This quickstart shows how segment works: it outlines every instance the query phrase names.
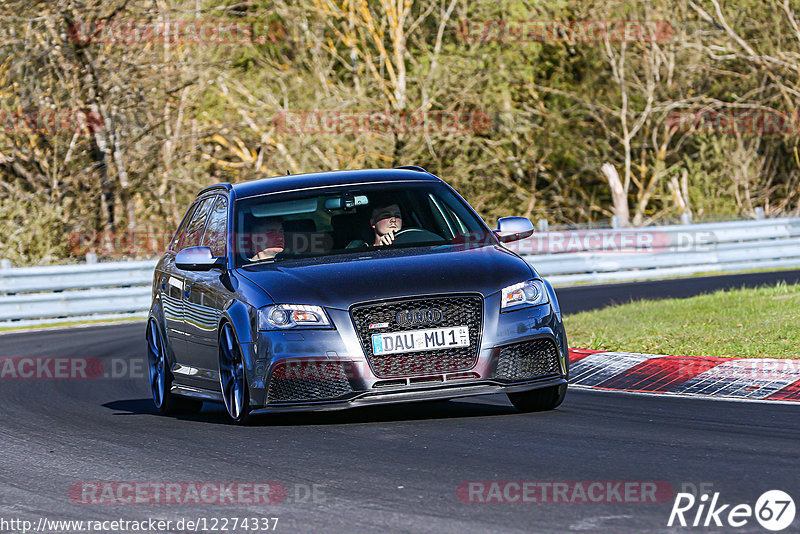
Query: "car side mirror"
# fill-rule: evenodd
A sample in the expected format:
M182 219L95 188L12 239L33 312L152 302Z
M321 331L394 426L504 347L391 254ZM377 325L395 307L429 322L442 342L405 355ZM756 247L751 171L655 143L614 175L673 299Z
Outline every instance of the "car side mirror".
M534 227L531 221L525 217L503 217L498 219L498 227L494 232L502 243L506 243L530 237L534 231Z
M220 269L224 271L226 265L224 257L213 257L210 247L202 246L195 247L189 247L178 252L175 259L175 264L178 269L189 271L208 271L214 269Z

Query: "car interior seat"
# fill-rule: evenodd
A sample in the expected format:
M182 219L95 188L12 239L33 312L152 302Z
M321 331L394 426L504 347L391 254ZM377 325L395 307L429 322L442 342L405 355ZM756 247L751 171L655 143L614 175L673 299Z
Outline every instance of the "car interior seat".
M354 213L346 213L333 216L331 222L333 229L333 244L335 249L345 249L348 245L354 241L362 241L370 245L374 239L374 233L369 222L370 210L361 210Z

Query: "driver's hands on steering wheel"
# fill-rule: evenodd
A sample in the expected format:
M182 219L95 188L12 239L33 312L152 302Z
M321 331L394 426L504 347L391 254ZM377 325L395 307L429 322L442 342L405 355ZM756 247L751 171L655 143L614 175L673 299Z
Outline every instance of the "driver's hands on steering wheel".
M380 236L378 240L377 246L388 245L392 244L395 238L395 233L392 229L389 232Z

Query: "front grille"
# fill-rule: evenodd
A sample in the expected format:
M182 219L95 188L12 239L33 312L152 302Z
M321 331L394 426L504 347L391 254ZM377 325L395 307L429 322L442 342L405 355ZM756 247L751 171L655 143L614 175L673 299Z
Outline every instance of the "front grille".
M494 377L512 380L531 379L551 375L556 375L560 373L560 368L557 349L552 339L541 339L501 347L499 354L499 359Z
M390 378L434 374L471 369L477 363L482 331L483 300L481 296L450 296L415 298L397 301L356 305L351 310L351 316L368 360L375 375L381 378ZM452 326L468 326L470 346L459 348L412 352L375 356L372 349L371 335L375 333L396 332ZM441 311L441 319L436 313L433 317L440 322L407 324L407 320L400 324L397 318L398 313L420 308L431 308ZM387 327L370 331L368 326L375 323L388 323Z
M334 399L352 392L352 388L348 380L348 370L340 362L305 362L297 365L280 363L273 369L268 389L267 402L308 401Z

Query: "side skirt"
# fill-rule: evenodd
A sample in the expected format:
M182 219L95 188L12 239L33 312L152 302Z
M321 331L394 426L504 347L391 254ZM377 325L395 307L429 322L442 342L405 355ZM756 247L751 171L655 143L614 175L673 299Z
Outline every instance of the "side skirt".
M171 391L174 394L185 397L207 401L220 402L224 402L221 393L190 386L184 385L173 384Z

